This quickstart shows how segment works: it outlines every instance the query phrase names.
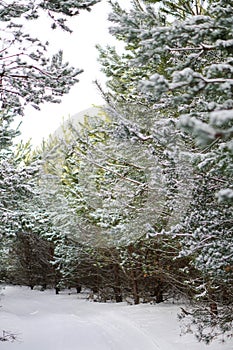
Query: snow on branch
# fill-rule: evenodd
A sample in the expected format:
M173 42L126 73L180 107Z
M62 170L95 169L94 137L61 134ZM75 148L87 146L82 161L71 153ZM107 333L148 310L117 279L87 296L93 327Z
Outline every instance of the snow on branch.
M2 333L2 335L0 337L0 341L4 342L9 341L9 342L13 342L17 340L17 335L11 332L3 330Z

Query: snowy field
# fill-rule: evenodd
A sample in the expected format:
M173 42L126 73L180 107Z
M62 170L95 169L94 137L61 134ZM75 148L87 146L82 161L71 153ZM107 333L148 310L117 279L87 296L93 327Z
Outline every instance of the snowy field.
M135 306L131 306L124 303L118 304L92 302L82 299L78 295L65 293L56 296L53 291L32 291L25 287L14 287L8 286L1 292L0 327L1 335L3 330L13 332L18 335L18 340L14 342L0 342L0 350L9 350L203 350L233 350L233 341L223 344L216 342L208 346L197 342L191 335L181 336L177 316L178 306L165 304L155 305L143 304Z

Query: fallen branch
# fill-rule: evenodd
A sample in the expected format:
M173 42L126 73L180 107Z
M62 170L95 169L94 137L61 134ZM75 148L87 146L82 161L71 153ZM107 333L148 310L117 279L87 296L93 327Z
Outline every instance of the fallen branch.
M17 335L7 331L3 330L2 332L2 336L0 336L0 341L4 342L7 341L13 342L17 340Z

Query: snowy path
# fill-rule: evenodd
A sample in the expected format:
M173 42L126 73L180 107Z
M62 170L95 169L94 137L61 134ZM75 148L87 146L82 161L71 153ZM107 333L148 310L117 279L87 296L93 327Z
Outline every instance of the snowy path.
M76 295L70 295L64 294L56 295L51 291L42 292L29 290L23 287L6 287L1 298L2 307L0 311L0 330L11 330L19 335L19 341L13 343L5 342L0 342L0 349L23 350L147 350L232 350L233 342L222 345L217 342L208 346L197 343L192 336L179 337L179 326L176 319L177 307L169 305L145 305L131 306L124 304L100 304L78 299Z

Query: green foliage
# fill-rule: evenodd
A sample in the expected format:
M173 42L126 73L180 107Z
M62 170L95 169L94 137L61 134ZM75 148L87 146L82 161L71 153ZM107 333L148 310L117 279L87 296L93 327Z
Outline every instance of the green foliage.
M124 44L124 51L120 55L115 48L98 48L103 69L109 79L107 85L109 90L104 94L107 104L100 117L86 117L82 125L70 125L61 139L55 138L44 144L41 151L33 155L20 145L14 159L18 167L33 164L34 159L44 159L43 172L37 178L18 172L14 186L7 189L3 179L4 191L15 207L21 210L21 216L11 221L11 233L16 232L16 223L34 247L33 237L39 237L45 255L47 247L51 247L50 253L53 269L53 285L63 287L80 284L90 288L104 300L115 298L116 302L131 296L136 304L143 300L159 302L175 294L182 295L192 302L190 310L179 317L185 321L186 331L191 329L200 341L209 342L219 335L231 336L233 291L232 287L232 200L233 196L232 179L232 95L233 91L232 60L232 36L233 13L230 1L145 1L133 0L131 9L125 11L115 2L111 2L113 11L109 18L112 25L110 32ZM21 202L26 197L11 197L7 191L15 187L31 199L23 212ZM25 252L28 242L26 237L23 245ZM64 67L59 57L55 63ZM64 12L73 10L64 7Z
M65 24L67 17L72 17L78 15L80 10L85 10L90 11L92 6L101 0L70 0L66 1L52 0L53 1L47 0L43 1L41 0L36 3L36 5L34 1L21 1L20 3L17 1L5 3L2 3L0 9L1 17L3 21L9 21L14 18L18 18L24 16L26 20L33 20L38 18L40 14L41 9L49 15L53 21L52 27L54 28L54 23L62 27L61 28L65 30L70 30ZM54 17L58 15L61 17Z
M38 110L41 103L46 102L59 103L61 96L68 92L73 85L78 82L77 76L83 71L68 65L70 64L63 62L63 53L60 51L51 57L48 53L48 42L43 43L38 39L32 36L27 32L25 24L28 21L35 21L45 13L50 17L53 29L59 27L66 31L72 32L66 24L68 18L77 15L81 9L89 10L99 0L81 1L71 1L38 1L35 5L35 1L1 3L0 8L0 12L2 21L1 36L1 51L0 55L1 65L1 81L0 85L1 99L1 108L5 109L9 109L15 114L23 114L24 106L30 104Z
M109 18L114 25L111 29L112 34L125 42L126 53L117 56L114 51L110 52L113 64L108 62L106 52L101 51L104 68L108 75L113 77L109 83L113 108L119 108L119 101L126 98L128 106L131 101L148 107L156 118L151 120L147 111L144 116L145 120L144 127L141 127L139 113L133 125L129 121L131 116L124 112L119 113L117 123L132 127L127 139L145 140L150 144L150 151L155 148L161 162L167 160L165 156L169 150L169 141L173 125L183 143L176 144L177 154L173 152L172 162L179 165L180 155L185 153L191 165L185 168L187 183L184 187L189 189L189 203L182 207L182 201L175 202L180 211L184 210L185 219L177 221L173 227L167 226L167 220L150 226L150 234L158 238L163 231L168 235L174 235L174 241L179 237L185 237L180 243L183 256L191 258L193 267L199 271L198 279L189 276L198 297L205 289L202 300L203 304L196 304L196 311L191 319L198 327L196 334L198 339L208 342L221 332L231 336L230 330L233 319L229 315L229 306L232 302L232 290L226 286L232 284L232 252L230 242L232 238L231 221L232 185L232 73L232 5L226 1L147 1L151 4L145 7L142 2L134 1L132 9L123 11L121 16L118 6L113 6L113 14ZM177 173L173 167L170 178L168 168L164 167L165 178L170 179L170 188L166 186L166 192L169 199L167 206L170 210L166 211L168 217L175 207L171 200L177 191ZM213 325L210 306L218 302L220 311ZM202 305L210 312L208 317L201 312ZM162 146L166 145L166 153L160 151ZM157 148L151 147L158 138ZM165 123L166 118L171 120L170 125ZM132 18L136 18L136 25L132 24ZM164 134L157 131L164 127ZM127 65L127 49L130 53ZM169 197L169 189L174 194ZM151 22L145 21L150 16ZM147 209L143 215L148 215ZM133 74L135 68L137 76Z
M110 91L116 94L118 100L132 100L139 101L140 98L145 104L145 99L141 95L137 87L137 83L144 78L149 78L151 72L155 71L163 73L166 66L166 62L171 58L169 53L163 56L161 55L158 62L148 61L147 65L135 64L138 50L140 50L140 32L146 28L152 28L156 25L164 25L164 18L157 13L152 7L144 8L140 6L138 1L134 1L133 6L129 13L129 14L116 3L111 2L113 12L110 14L109 19L115 26L110 27L110 33L124 43L124 50L122 54L117 53L115 48L110 46L104 49L97 45L100 54L98 59L101 63L103 72L105 73L108 78L107 85L110 89ZM127 18L128 26L124 26L124 23Z
M160 11L166 15L173 16L176 18L183 20L190 16L202 15L206 14L206 9L209 4L214 1L208 0L201 1L199 0L188 1L180 0L171 1L151 0L145 0L145 3L151 3L160 5L159 7L159 11Z
M51 243L47 239L56 238L61 220L55 225L55 217L53 204L62 201L63 197L57 190L55 177L50 176L45 179L42 171L40 155L32 152L29 143L15 145L13 141L19 133L18 129L13 129L12 124L16 115L24 113L24 107L29 104L38 109L40 104L44 102L59 102L59 98L71 88L76 82L81 70L74 68L63 62L63 54L61 50L51 58L48 52L48 42L44 43L33 37L27 32L25 24L28 21L34 22L45 13L50 17L53 29L59 27L67 31L71 32L67 25L67 19L78 14L80 10L89 10L99 0L71 1L13 1L1 2L0 9L2 24L0 32L1 49L0 58L1 62L0 85L1 103L0 126L0 235L1 242L0 251L0 277L2 281L32 284L46 282L56 284L56 274L51 262L54 254L50 251Z

